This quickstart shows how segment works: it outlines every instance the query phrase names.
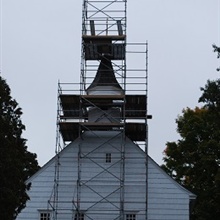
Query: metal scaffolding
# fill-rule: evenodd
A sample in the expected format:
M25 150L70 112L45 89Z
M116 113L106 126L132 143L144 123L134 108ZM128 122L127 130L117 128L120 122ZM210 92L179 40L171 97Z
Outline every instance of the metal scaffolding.
M142 147L147 155L148 151L147 144L148 140L147 121L150 117L147 113L147 51L148 53L147 43L127 43L126 37L127 17L127 0L84 0L82 7L82 39L80 83L58 83L58 90L57 132L56 149L56 156L54 186L52 194L48 202L48 206L53 212L52 216L54 220L58 220L60 211L59 201L60 164L59 159L61 151L70 143L79 138L77 161L78 165L76 196L68 203L72 203L73 220L83 220L85 215L89 219L94 219L93 215L111 215L107 210L97 210L95 207L103 202L111 206L112 219L125 219L125 214L124 203L125 197L124 193L125 175L125 154L126 152L125 141L126 136L136 144ZM112 165L107 168L103 166L101 162L93 158L94 153L98 153L103 144L106 144L118 151L118 158ZM92 185L93 181L98 181L99 176L104 172L109 174L117 185L108 194L104 196L96 189ZM90 152L83 146L84 136L85 132L89 132L96 138L104 141L97 144L93 143L93 147ZM87 162L95 164L100 172L89 178L85 178L85 174L82 167ZM101 199L91 200L87 207L82 195L87 188ZM114 134L109 140L105 141L100 132L111 132ZM95 121L91 115L94 108L99 113ZM119 176L111 171L111 167L117 165ZM120 137L120 142L116 145L112 144L112 140ZM108 198L113 195L118 198L114 202ZM147 188L146 191L146 216L143 218L147 219ZM146 182L147 180L147 162L146 160ZM115 93L111 93L113 87ZM102 77L104 72L106 78Z

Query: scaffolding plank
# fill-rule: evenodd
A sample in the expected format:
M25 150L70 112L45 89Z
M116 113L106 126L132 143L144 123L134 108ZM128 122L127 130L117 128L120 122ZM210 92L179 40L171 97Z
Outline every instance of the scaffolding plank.
M146 97L148 96L144 95L126 95L125 113L125 117L128 118L145 118L147 117L146 113L146 101L147 101Z
M122 25L121 24L121 20L117 20L118 33L121 37L123 34Z
M61 106L64 114L66 116L78 116L79 114L79 103L80 105L79 99L79 95L71 95L61 94L59 97Z
M59 125L60 132L62 136L64 142L69 141L74 141L77 137L78 139L79 133L79 124L76 123L72 123L60 122Z
M144 123L126 123L125 128L125 135L133 141L145 141L146 139L146 124Z
M103 130L107 129L105 128L118 127L123 127L124 125L124 123L120 123L104 122L80 122L79 124L85 127L92 128L97 128ZM101 128L102 127L104 128Z
M122 107L122 106L124 103L123 99L124 100L122 96L119 97L115 96L99 96L101 98L98 98L98 96L93 96L93 97L88 96L84 96L83 95L82 100L83 105L87 106L91 106L100 108L104 108L117 107Z
M82 95L81 97L89 100L96 99L94 100L103 99L118 100L122 100L126 97L123 95Z
M125 125L125 135L133 141L145 141L146 137L146 124L144 123L125 123L127 124L119 123L98 123L78 122L60 122L59 125L60 131L62 135L64 141L72 141L76 139L79 135L79 131L98 130L106 131L121 130Z
M123 43L121 44L117 43L112 44L111 42L94 42L90 41L92 42L84 43L85 60L96 60L101 59L101 58L103 55L104 54L108 55L111 59L112 60L124 60L125 58L125 44Z
M115 130L119 129L125 125L121 123L97 123L79 122L60 122L59 125L60 132L62 135L64 141L72 141L76 139L79 135L79 131L97 130L108 131Z
M124 98L126 99L125 108L125 117L128 118L143 118L143 119L147 118L148 119L152 117L146 115L146 95L125 95L127 96L121 95L67 95L62 95L64 94L60 95L60 99L63 112L63 118L73 117L71 118L87 117L86 108L86 107L90 106L105 107L113 107L111 106L119 107L123 105L124 105ZM80 98L82 101L82 105L85 107L80 110Z
M110 107L114 106L114 107L118 106L122 106L124 103L124 95L86 95L82 96L82 101L85 106L91 106L91 105L99 107Z
M62 95L64 94L60 95L60 102L62 109L62 114L60 111L61 116L60 117L61 119L76 118L83 117L84 119L88 117L86 107L91 106L104 107L121 106L125 103L123 101L125 96L123 95L81 95L83 96L70 94L71 95ZM82 104L80 109L80 103Z
M95 27L94 20L90 20L90 25L91 35L94 36L95 36Z
M85 43L86 42L90 42L94 40L118 40L124 41L126 39L126 35L83 35L82 37Z

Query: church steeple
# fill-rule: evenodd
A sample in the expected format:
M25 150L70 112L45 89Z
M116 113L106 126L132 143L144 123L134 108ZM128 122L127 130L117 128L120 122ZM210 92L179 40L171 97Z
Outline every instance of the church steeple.
M147 155L147 94L147 83L146 66L144 62L139 62L144 57L147 62L147 47L142 50L139 47L144 44L127 44L127 37L126 33L127 25L127 0L100 0L96 1L92 0L83 0L82 37L80 83L76 93L68 93L68 89L63 92L59 85L59 93L58 127L57 131L60 131L64 144L70 144L67 146L74 146L73 151L68 153L70 158L75 158L70 160L70 165L74 160L74 179L70 179L58 173L66 168L57 169L63 164L59 162L59 154L62 144L60 142L61 138L57 136L57 146L56 150L57 154L53 197L51 196L54 220L57 220L62 218L68 209L63 212L63 201L59 194L64 188L68 183L68 186L74 186L73 198L66 203L72 212L72 216L76 219L82 219L85 217L91 219L113 219L136 218L134 214L126 216L130 200L127 197L126 184L137 183L134 187L134 195L136 192L135 187L139 186L138 179L130 180L127 181L127 176L125 162L130 160L130 152L136 152L137 144L145 147ZM147 218L147 201L142 195L140 202L141 218ZM132 69L127 70L127 53L129 53L129 61L134 59L138 62L132 62ZM144 180L144 188L147 193L147 181ZM134 151L129 151L132 146L136 147ZM145 162L144 168L147 168L148 161ZM109 164L109 155L113 157ZM65 182L58 183L60 180ZM131 141L136 142L133 145ZM133 213L133 204L131 210ZM138 64L138 68L134 67Z

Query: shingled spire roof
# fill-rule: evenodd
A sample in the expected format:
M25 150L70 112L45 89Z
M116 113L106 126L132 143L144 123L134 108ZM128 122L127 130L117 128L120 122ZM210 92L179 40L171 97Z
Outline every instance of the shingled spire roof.
M123 91L123 90L120 85L116 79L113 68L111 60L106 57L107 56L103 56L101 59L96 75L93 81L89 87L87 88L87 92L90 93L93 91L99 91L100 94L107 91L111 94L111 92L120 91L121 94Z

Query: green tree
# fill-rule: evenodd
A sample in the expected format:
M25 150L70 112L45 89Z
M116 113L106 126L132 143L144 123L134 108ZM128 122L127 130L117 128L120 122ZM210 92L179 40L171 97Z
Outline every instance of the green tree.
M165 155L163 159L165 163L162 167L164 170L181 184L196 194L197 198L192 216L192 219L203 220L215 220L219 219L220 213L220 136L220 79L213 81L208 81L204 88L201 88L203 93L199 100L204 106L193 109L188 108L183 110L183 114L177 118L176 122L177 124L177 131L180 135L181 139L176 142L168 142L167 147L164 152Z
M29 198L26 192L30 189L31 185L24 182L39 169L38 163L36 159L36 154L31 153L27 150L26 141L22 136L22 133L25 127L22 123L21 118L22 113L21 109L16 101L11 97L10 93L10 89L5 80L0 76L0 207L1 205L0 219L5 220L10 220L15 219L18 214L25 206L26 202Z

